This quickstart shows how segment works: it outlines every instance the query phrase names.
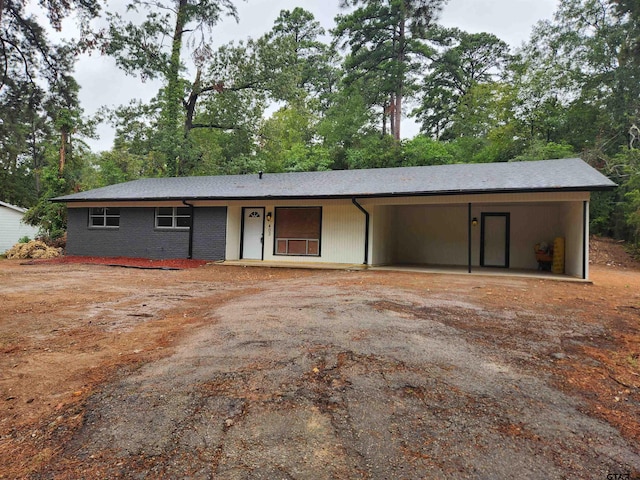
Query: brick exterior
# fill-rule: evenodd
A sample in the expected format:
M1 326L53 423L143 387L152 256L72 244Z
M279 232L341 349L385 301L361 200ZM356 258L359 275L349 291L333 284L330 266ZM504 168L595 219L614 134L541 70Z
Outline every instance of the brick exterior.
M226 233L227 211L226 207L196 207L194 211L193 236L193 248L192 255L194 259L213 260L224 260L226 251Z
M189 230L161 230L155 228L155 208L121 208L120 225L118 229L88 228L88 208L73 208L68 210L67 239L67 254L71 255L115 257L120 256L156 259L188 258ZM222 207L215 208L195 208L194 216L193 258L207 260L223 260L225 253L226 231L226 208Z

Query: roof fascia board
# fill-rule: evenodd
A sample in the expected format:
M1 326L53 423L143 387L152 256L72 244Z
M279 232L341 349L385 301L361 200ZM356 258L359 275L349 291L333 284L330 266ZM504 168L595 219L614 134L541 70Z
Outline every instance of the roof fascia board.
M26 213L27 209L20 207L4 202L0 201L0 206L5 207L11 210L18 212L22 214Z

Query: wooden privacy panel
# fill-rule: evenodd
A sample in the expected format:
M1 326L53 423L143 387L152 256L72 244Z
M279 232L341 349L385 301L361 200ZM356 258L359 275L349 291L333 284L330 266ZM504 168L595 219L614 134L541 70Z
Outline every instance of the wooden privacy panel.
M292 208L281 207L276 208L275 223L275 234L276 238L275 255L309 255L318 256L320 252L321 221L322 213L321 207L306 207Z
M321 226L321 207L287 208L280 207L276 209L275 225L277 238L319 239Z

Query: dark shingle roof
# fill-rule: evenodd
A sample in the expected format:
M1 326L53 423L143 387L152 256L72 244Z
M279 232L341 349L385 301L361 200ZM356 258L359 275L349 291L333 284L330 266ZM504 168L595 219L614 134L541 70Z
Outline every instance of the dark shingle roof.
M216 200L258 199L382 197L397 196L550 191L587 191L611 189L616 186L613 182L580 159L567 159L524 162L477 164L461 164L434 166L313 172L300 172L273 174L265 173L261 180L257 174L241 175L142 179L55 198L59 202L99 201L182 200L212 199Z

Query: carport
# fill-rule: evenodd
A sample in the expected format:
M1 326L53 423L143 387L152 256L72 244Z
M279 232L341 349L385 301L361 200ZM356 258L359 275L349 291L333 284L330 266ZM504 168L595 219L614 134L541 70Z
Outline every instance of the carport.
M371 265L384 265L436 267L465 267L469 273L481 269L496 268L534 271L539 269L533 246L542 243L552 245L556 238L564 239L564 274L585 279L588 275L588 192L573 192L559 193L541 192L537 193L502 195L474 195L421 197L406 199L376 199L363 202L372 211L371 243Z

